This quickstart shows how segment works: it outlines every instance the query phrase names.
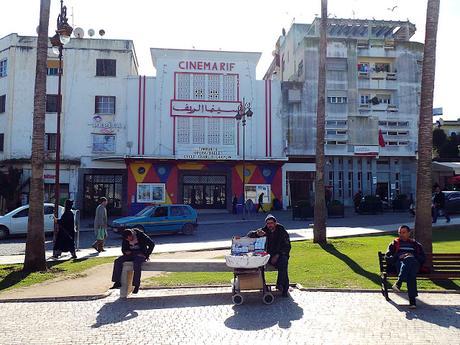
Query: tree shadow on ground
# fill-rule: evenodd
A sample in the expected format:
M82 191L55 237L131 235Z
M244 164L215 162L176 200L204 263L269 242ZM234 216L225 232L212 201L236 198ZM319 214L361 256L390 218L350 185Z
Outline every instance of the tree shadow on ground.
M234 313L235 314L226 319L224 323L226 327L237 330L254 331L265 329L278 325L279 328L286 329L291 327L292 321L299 320L303 317L303 310L290 296L286 298L275 296L275 300L273 304L268 306L263 304L260 299L255 299L256 296L251 296L253 297L243 304L238 306L233 306Z
M119 323L132 319L138 316L138 311L143 310L147 310L177 308L188 308L206 306L210 306L227 305L232 304L230 292L214 292L207 294L178 294L166 296L133 297L126 299L119 299L113 302L104 304L98 312L96 323L92 325L92 328L98 328L104 325L110 324Z
M452 327L460 330L460 305L433 305L427 304L419 300L417 302L417 309L408 309L408 303L404 305L401 305L389 299L389 303L402 313L405 313L406 320L420 320L446 328Z
M435 279L436 280L431 280L434 284L447 290L460 290L460 286L455 282L454 281L449 279L445 280L441 280Z
M68 260L61 260L57 261L46 261L47 271L31 272L27 272L22 270L22 265L15 264L6 266L2 268L5 271L10 271L0 282L0 291L7 289L16 285L20 283L27 278L30 274L35 273L35 274L58 273L64 272L65 270L56 266L63 263ZM73 262L84 262L88 258L74 259Z
M336 257L342 261L350 267L355 273L360 275L368 279L378 286L381 284L381 279L379 275L375 273L366 270L355 261L348 256L344 254L337 250L333 244L327 243L325 244L320 244L321 248L330 254Z

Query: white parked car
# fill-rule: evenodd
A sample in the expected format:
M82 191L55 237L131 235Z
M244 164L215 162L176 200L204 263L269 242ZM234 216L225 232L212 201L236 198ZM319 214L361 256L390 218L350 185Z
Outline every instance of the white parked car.
M22 234L27 234L28 221L29 205L24 205L10 212L3 216L0 216L0 239L4 239L11 235ZM45 232L53 232L54 226L54 222L53 218L54 214L54 204L50 203L44 203L44 224ZM59 206L59 218L64 211L64 207Z

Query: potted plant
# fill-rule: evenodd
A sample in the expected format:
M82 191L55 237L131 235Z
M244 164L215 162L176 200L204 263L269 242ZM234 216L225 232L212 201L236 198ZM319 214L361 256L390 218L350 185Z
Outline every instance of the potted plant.
M338 200L332 200L329 205L327 210L328 212L328 216L331 217L344 217L344 206L342 202Z
M313 218L313 208L310 202L306 200L303 200L299 201L293 206L292 211L292 217L294 221L296 218L305 219L309 218Z

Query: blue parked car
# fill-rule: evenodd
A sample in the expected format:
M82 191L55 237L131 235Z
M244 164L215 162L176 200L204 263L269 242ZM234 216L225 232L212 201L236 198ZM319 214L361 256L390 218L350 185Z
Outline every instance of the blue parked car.
M127 228L138 228L146 232L165 233L182 233L188 235L190 235L194 233L198 225L197 220L197 213L190 205L176 204L170 205L150 206L146 207L134 216L119 218L114 220L111 225L113 231L118 233Z

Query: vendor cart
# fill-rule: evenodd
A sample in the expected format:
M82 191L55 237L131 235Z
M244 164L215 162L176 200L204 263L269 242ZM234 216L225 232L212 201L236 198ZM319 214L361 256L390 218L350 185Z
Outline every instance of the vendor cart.
M260 291L263 303L270 304L274 302L274 297L269 286L266 284L265 275L265 267L271 256L265 252L265 248L266 238L233 237L231 255L226 255L226 264L233 269L234 277L232 281L232 300L234 304L239 305L243 303L244 299L242 291Z

